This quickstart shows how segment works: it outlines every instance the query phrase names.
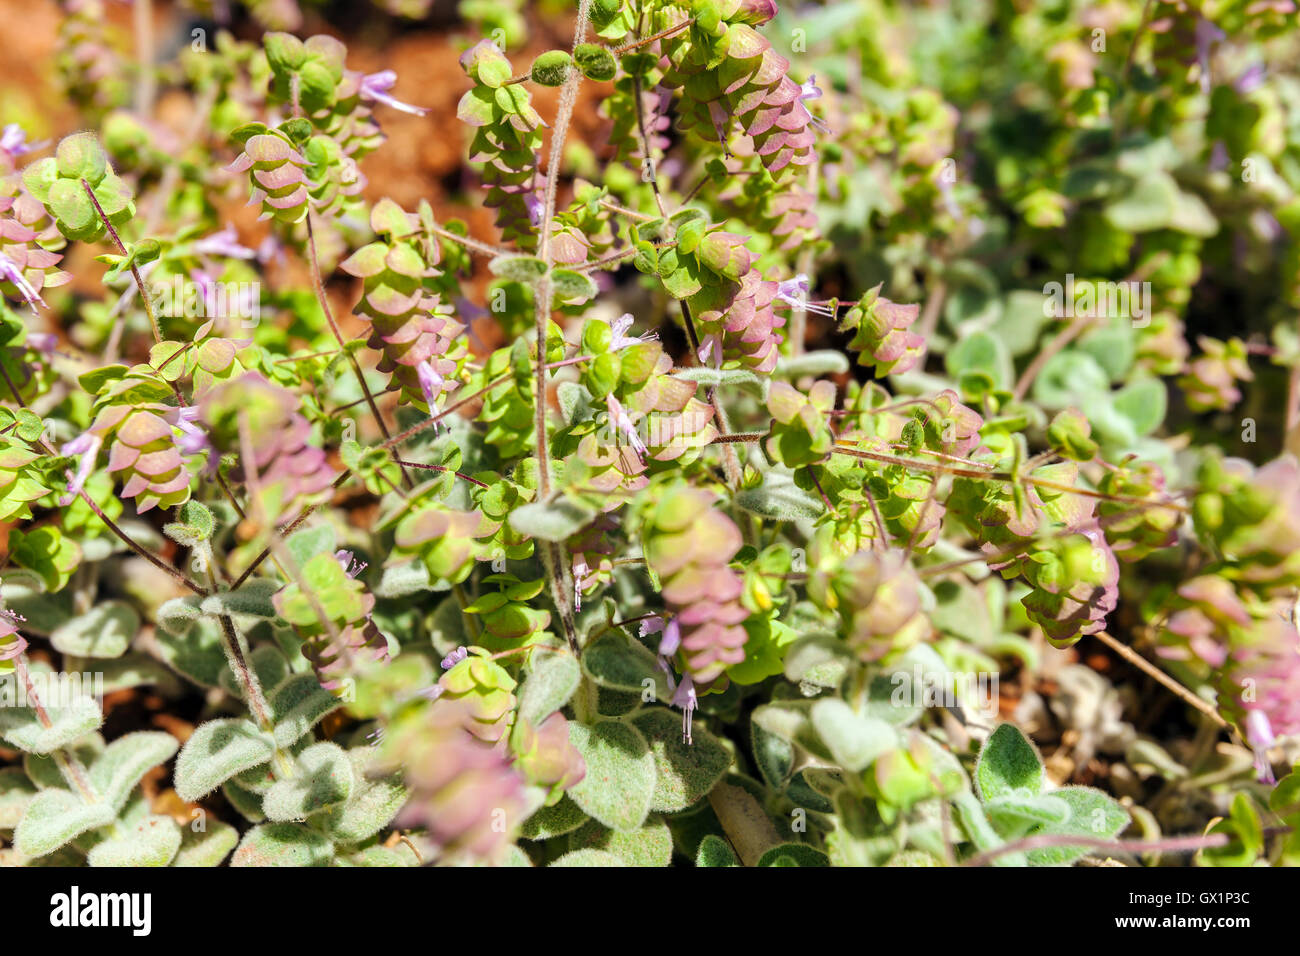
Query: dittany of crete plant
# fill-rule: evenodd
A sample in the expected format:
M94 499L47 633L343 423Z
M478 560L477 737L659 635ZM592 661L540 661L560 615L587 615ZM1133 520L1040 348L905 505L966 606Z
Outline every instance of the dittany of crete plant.
M394 72L361 73L337 37L302 35L294 4L251 4L267 31L258 45L223 34L168 64L130 64L103 39L95 3L67 4L57 68L88 129L37 144L16 121L0 134L0 520L8 527L0 593L0 860L13 865L172 866L1057 866L1109 858L1127 864L1300 862L1300 648L1300 346L1295 332L1299 101L1292 76L1300 33L1262 4L986 10L968 20L937 10L911 60L900 9L871 0L784 12L771 0L578 0L571 40L530 57L546 34L525 4L463 2L460 13L484 32L460 53L456 115L472 197L493 212L492 235L475 235L425 201L406 209L363 173L392 111L424 116ZM1236 276L1273 294L1241 329L1186 340ZM1137 732L1112 684L1136 672L1185 740ZM147 686L172 709L167 722L104 737L115 700ZM188 130L164 129L152 110L157 83L193 103ZM1053 313L1047 285L1074 274L1093 291ZM1114 303L1093 293L1120 280L1148 287ZM1245 450L1227 413L1245 402L1252 416ZM226 221L231 202L250 205L258 228ZM383 6L421 19L419 2Z

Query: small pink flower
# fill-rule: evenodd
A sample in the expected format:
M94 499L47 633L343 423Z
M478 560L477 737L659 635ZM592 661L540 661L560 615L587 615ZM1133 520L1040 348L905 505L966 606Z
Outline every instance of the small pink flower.
M1247 739L1254 753L1254 764L1259 782L1273 785L1276 781L1266 754L1276 742L1269 719L1263 710L1253 709L1248 712L1246 721Z
M193 245L193 250L196 254L206 256L218 256L242 259L252 259L256 257L257 253L239 243L237 233L232 224L228 224L222 230L197 241Z
M720 368L722 363L722 350L719 337L716 333L710 333L701 341L697 355L702 365L710 365L715 368Z
M836 311L824 304L809 302L810 280L806 274L800 273L796 277L778 282L776 297L798 309L829 317L835 317Z
M441 665L444 670L449 670L468 656L468 649L464 646L459 646L445 657L441 660Z
M643 459L648 449L638 434L634 425L621 404L611 393L606 398L606 402L611 424L624 436L639 456Z
M822 97L823 92L816 84L815 74L810 74L809 78L800 87L799 99L803 101ZM829 134L831 130L824 122L809 112L809 117L813 126L821 132Z
M57 350L58 338L52 333L40 333L28 332L26 339L27 346L47 357L53 356Z
M692 678L688 672L682 678L672 698L672 705L683 709L683 743L692 744L692 736L691 729L693 713L697 706L697 698Z
M38 150L48 144L48 140L32 143L26 142L26 132L17 124L10 123L4 126L3 130L0 134L0 150L14 157Z
M389 95L388 91L395 85L397 78L395 71L386 70L363 76L360 86L360 94L362 98L385 104L395 109L418 116L424 116L429 110L402 102Z
M730 116L720 102L711 99L708 103L708 111L724 154L728 158L732 157L728 144L728 139L730 123Z
M626 313L609 323L613 333L610 345L610 351L617 351L641 343L656 340L658 336L655 332L646 333L640 336L631 336L627 335L634 321L632 313Z
M581 611L582 590L590 583L589 574L589 569L584 559L580 556L575 555L573 560L572 569L574 580L574 595L575 611Z
M102 444L102 438L92 432L85 432L64 445L60 453L79 457L75 475L70 475L66 495L60 499L60 504L66 506L84 490L84 485L94 471Z
M37 291L28 281L22 271L15 262L6 255L0 252L0 278L6 279L12 283L27 302L33 313L37 313L36 304L48 307Z
M544 203L540 196L534 191L530 191L524 195L524 203L528 216L530 224L534 229L541 227L544 210Z
M353 554L350 550L340 549L335 552L334 556L336 560L341 566L349 579L355 579L369 564L356 560Z
M666 658L675 654L679 650L681 639L679 621L675 618L671 618L663 629L663 633L658 650L659 655Z
M416 367L417 374L422 392L427 403L432 411L438 398L447 388L446 382L443 376L434 369L427 360L419 363Z
M188 457L204 453L208 455L205 471L210 477L215 474L219 466L220 456L215 453L206 430L195 424L199 414L198 406L182 406L177 411L175 425L183 433L176 443L179 450Z

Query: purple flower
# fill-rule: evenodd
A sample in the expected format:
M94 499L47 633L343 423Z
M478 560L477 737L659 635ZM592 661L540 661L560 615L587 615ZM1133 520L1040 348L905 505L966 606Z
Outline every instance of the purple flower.
M530 224L535 229L541 226L544 210L544 203L534 190L524 194L523 200L528 216Z
M441 660L441 665L444 670L449 670L468 656L468 649L464 646L459 646L445 657Z
M681 640L678 620L674 617L668 621L664 628L658 651L659 655L666 658L675 654L679 650Z
M1210 59L1212 52L1212 47L1225 39L1226 34L1211 21L1201 16L1197 21L1195 29L1195 42L1197 54L1197 60L1200 66L1200 84L1203 92L1209 92L1211 80L1210 71Z
M646 637L655 633L661 633L664 629L664 620L655 614L641 621L639 629L639 636Z
M672 667L664 657L657 657L657 666L665 673L669 691L671 693L675 693L677 686L676 677Z
M708 110L725 157L731 158L732 154L728 145L728 132L730 124L730 116L722 104L717 100L709 100L708 105Z
M265 265L273 261L282 266L287 260L284 251L284 247L278 238L273 235L268 235L259 245L256 252L256 258L260 264Z
M801 273L792 279L783 280L777 284L776 297L797 309L834 318L836 313L834 309L822 304L809 302L810 282L806 274Z
M1263 710L1253 709L1248 712L1246 720L1247 739L1254 753L1254 764L1259 782L1272 785L1276 782L1266 752L1276 743L1269 718Z
M65 506L83 491L85 483L93 473L103 441L100 435L87 431L63 445L61 453L66 456L78 456L76 475L70 475L66 495L60 500L60 504Z
M52 333L40 333L28 332L26 339L27 346L48 357L54 355L58 344L57 336Z
M43 148L49 142L27 143L26 138L26 133L19 124L6 124L0 134L0 151L7 153L10 157L14 157Z
M232 224L227 224L225 228L202 239L196 241L193 245L193 250L197 255L212 256L220 256L243 259L253 259L259 254L239 243L237 233Z
M722 363L722 349L718 333L710 333L702 340L697 354L700 362L705 365L711 365L716 368L720 368Z
M445 378L435 370L427 360L416 365L418 380L426 402L432 411L439 395L447 389Z
M581 556L575 555L573 559L572 571L574 579L574 594L575 610L580 612L582 593L588 582L587 577L589 573L589 569L585 561Z
M369 565L365 562L357 561L351 551L344 549L340 549L335 552L334 557L342 567L349 579L354 579Z
M634 320L631 313L626 313L609 323L613 333L610 345L611 351L617 351L644 342L652 341L657 339L657 334L652 332L637 336L628 336L627 333L631 327Z
M213 319L217 310L216 283L208 272L200 269L191 269L189 275L201 294L203 309L202 315Z
M0 278L6 279L12 283L27 302L33 313L37 313L36 304L48 307L34 287L30 284L17 264L6 255L0 252Z
M800 87L799 100L804 101L822 97L823 92L816 84L815 74L810 74L809 78ZM831 132L830 128L821 120L808 111L812 125L820 131L827 134Z
M215 453L206 431L194 423L199 416L198 406L183 406L178 409L175 425L183 434L176 442L177 447L184 455L192 456L207 452L208 456L205 472L210 476L216 473L219 463L219 456Z
M1248 68L1234 83L1234 89L1241 94L1248 94L1261 86L1268 72L1265 64L1259 63Z
M363 99L369 99L389 106L395 109L418 116L423 116L429 111L425 108L417 107L400 101L389 95L387 91L395 85L397 77L395 72L391 70L387 70L363 76L360 86L360 94Z
M1209 165L1211 170L1220 171L1226 169L1231 161L1226 146L1222 140L1216 140L1213 145L1211 153Z
M634 425L621 404L611 393L606 398L607 407L611 422L626 439L639 456L643 459L648 449L638 434Z
M691 674L687 673L682 676L681 681L673 695L671 704L683 709L683 743L692 744L691 728L693 713L697 705L697 699Z

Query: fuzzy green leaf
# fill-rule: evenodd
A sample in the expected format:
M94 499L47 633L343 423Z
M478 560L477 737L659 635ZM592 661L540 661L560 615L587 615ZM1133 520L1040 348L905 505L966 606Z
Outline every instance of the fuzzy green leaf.
M197 801L237 774L268 761L275 751L275 741L270 735L263 733L248 719L224 718L200 724L181 750L175 769L175 789L182 799L190 802Z
M329 865L334 853L333 843L326 837L295 823L273 823L255 826L245 834L231 860L231 867L245 867L254 866L317 867Z
M177 751L179 745L176 739L167 733L155 731L140 731L125 735L106 747L89 768L90 784L98 796L120 813L136 786L150 769L170 759Z
M714 834L706 834L700 842L695 859L696 867L740 867L741 863L729 844L721 837Z
M542 658L526 679L518 692L519 703L518 717L531 724L538 725L549 716L567 703L581 682L581 668L571 654L551 654Z
M180 827L169 817L151 814L131 827L125 828L125 832L96 844L88 853L88 863L93 867L162 867L170 864L180 848L182 837Z
M1020 730L1010 723L1002 723L989 737L980 753L975 770L975 779L981 798L986 801L1022 790L1036 796L1043 791L1045 771L1035 748Z
M181 845L171 863L171 867L217 867L239 842L239 833L233 826L218 820L206 820L206 830L195 831L192 826L183 829Z
M89 697L79 696L72 699L66 707L45 706L46 714L52 724L48 727L44 726L33 707L0 707L0 736L18 749L35 754L48 754L73 743L98 729L103 719L98 703Z
M67 790L53 788L43 790L32 799L14 833L14 847L27 857L40 857L53 852L81 834L110 824L116 818L113 807L103 802L87 804Z
M321 687L315 675L310 673L291 676L272 694L270 701L275 721L275 740L279 747L287 747L297 741L325 716L342 705L342 700Z
M515 531L543 541L562 542L582 530L597 515L594 510L567 499L562 499L552 503L536 502L519 507L510 513L509 524Z
M898 746L898 735L894 728L883 720L858 714L844 701L834 698L827 698L815 702L810 713L813 727L836 761L844 769L855 772L865 768L880 755Z
M674 812L686 809L705 797L731 766L732 755L713 734L697 725L692 732L692 743L683 743L681 720L667 709L653 708L636 715L632 722L650 744L656 770L655 788L651 809L663 812Z
M570 739L584 759L586 766L586 777L567 792L574 802L589 815L612 829L627 832L641 827L650 811L655 792L655 760L645 739L635 727L613 720L601 720L590 728L575 721L570 721Z
M51 635L51 642L57 650L64 654L101 659L117 658L124 654L140 628L140 616L132 606L123 601L109 600L98 604L89 611L60 625Z
M302 820L314 813L335 808L349 799L357 785L352 764L346 752L336 744L324 742L306 748L297 758L299 772L293 777L276 781L263 796L262 806L264 815L272 821L289 821Z

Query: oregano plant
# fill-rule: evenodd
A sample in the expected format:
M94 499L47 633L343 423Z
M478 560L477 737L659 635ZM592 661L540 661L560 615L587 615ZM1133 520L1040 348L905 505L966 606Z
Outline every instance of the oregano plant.
M848 866L1289 865L1300 861L1300 334L1300 107L1294 3L779 4L773 0L465 0L443 65L375 70L402 20L426 43L438 25L420 0L377 3L374 32L349 38L323 7L249 1L239 20L166 55L144 27L120 49L97 2L63 3L48 71L61 108L4 93L0 163L0 863L18 866Z

